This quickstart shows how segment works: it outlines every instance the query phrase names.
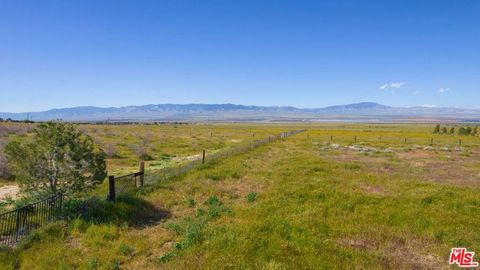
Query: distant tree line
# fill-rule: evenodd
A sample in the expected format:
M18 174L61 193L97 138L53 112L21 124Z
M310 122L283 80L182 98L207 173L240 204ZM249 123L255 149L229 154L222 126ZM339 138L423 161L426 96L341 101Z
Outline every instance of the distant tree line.
M30 120L16 120L9 118L5 118L7 119L0 118L0 122L4 122L19 123L34 123L34 121Z
M473 127L471 126L461 127L455 128L457 127L452 127L442 126L439 124L437 124L434 129L433 133L436 134L448 134L452 135L456 134L464 136L475 136L480 135L478 130L478 126Z

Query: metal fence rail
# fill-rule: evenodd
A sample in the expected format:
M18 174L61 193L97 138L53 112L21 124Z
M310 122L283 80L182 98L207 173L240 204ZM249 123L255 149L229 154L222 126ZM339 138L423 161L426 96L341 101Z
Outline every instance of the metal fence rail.
M56 194L45 199L5 213L0 215L0 245L12 246L20 240L23 236L27 235L30 231L58 218L61 214L62 210L63 194Z

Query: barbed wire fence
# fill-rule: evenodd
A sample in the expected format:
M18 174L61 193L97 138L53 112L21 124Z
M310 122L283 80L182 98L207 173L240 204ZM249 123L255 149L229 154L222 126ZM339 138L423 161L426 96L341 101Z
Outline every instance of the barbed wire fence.
M151 172L144 182L145 177L144 162L141 162L139 171L134 173L118 177L113 176L109 176L109 192L107 196L108 200L114 201L116 197L122 194L134 192L145 185L153 185L158 183L181 175L203 164L235 155L240 154L274 141L286 138L293 135L306 131L304 128L300 130L294 130L282 133L262 139L255 140L245 144L218 152L208 154L206 150L203 150L201 155L187 162L177 166L167 167L157 170Z

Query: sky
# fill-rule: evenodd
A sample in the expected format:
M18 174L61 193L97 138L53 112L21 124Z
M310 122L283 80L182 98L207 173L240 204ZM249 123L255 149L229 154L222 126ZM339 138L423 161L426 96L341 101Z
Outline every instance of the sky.
M181 0L170 1L82 0L56 1L0 0L0 112L25 112L77 106L100 106L104 107L168 103L230 103L247 105L288 106L311 108L368 101L394 106L411 106L418 105L480 108L480 0L426 0L352 1L252 0L193 1Z

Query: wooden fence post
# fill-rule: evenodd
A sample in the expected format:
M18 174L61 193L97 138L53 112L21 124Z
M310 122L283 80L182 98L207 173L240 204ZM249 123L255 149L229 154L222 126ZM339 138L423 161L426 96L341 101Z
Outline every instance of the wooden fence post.
M143 187L144 185L144 169L145 165L144 161L141 161L140 163L139 170L140 174L139 179L140 184L139 187Z
M333 141L333 135L331 135L331 141Z
M431 138L431 144L433 147L433 142L434 142L433 138Z
M107 199L110 201L114 201L115 199L115 177L113 176L109 176L109 193Z
M355 142L357 142L357 136L355 136Z
M205 150L203 150L202 157L202 164L205 164Z
M459 143L460 148L462 145L462 140L460 138Z

